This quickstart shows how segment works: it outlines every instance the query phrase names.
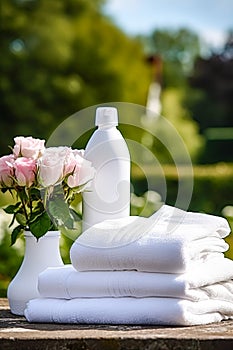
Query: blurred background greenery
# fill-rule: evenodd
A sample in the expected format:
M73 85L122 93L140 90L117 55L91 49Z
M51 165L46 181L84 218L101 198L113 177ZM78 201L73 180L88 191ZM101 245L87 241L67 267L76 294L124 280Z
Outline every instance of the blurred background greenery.
M47 139L60 123L72 114L87 107L112 101L127 102L145 106L147 102L148 90L153 81L161 86L161 114L174 125L184 142L192 159L194 172L194 188L189 210L225 216L233 226L233 117L233 32L230 27L225 44L215 52L203 47L200 37L189 28L167 29L155 29L150 34L133 36L125 34L103 10L108 0L1 0L1 11L0 72L1 76L0 93L1 98L0 143L0 156L10 153L8 146L13 146L13 138L18 135L37 137ZM10 247L10 233L7 227L9 219L0 211L0 296L5 296L7 285L16 272L23 257L23 238L18 241L15 246ZM138 215L142 211L149 215L160 206L162 201L159 184L152 189L148 187L148 179L136 168L132 168L132 182L134 190L131 201L131 213ZM141 142L155 154L162 166L168 189L166 203L175 205L178 182L177 170L166 150L157 139L141 134L141 130L134 130L133 138ZM63 235L61 243L61 251L65 262L69 262L69 248L73 241ZM226 240L230 243L230 248L226 255L233 259L233 240L232 235ZM9 197L0 195L0 207L9 203ZM146 176L157 176L149 168ZM130 131L123 127L122 131L125 137ZM84 149L85 143L82 139L78 146Z

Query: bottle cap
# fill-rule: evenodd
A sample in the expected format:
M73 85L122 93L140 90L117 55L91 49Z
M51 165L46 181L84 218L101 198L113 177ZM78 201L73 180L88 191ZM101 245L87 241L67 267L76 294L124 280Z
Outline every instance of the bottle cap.
M118 112L116 108L112 107L99 107L96 110L95 126L101 126L108 125L117 126L118 124Z

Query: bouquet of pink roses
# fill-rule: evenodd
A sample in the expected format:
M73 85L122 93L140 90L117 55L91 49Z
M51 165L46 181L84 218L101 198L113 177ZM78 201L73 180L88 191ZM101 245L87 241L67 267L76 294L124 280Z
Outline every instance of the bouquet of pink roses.
M95 171L90 162L84 159L83 155L83 150L74 150L69 147L63 146L45 148L45 140L36 139L31 137L14 137L15 144L12 150L12 154L6 155L0 158L0 188L3 193L9 191L14 199L14 203L4 209L6 213L14 215L10 227L16 220L19 224L13 229L11 243L14 244L17 238L25 229L29 229L34 236L38 239L50 230L61 227L65 227L69 229L73 229L77 214L70 206L75 196L75 194L85 190L94 176Z

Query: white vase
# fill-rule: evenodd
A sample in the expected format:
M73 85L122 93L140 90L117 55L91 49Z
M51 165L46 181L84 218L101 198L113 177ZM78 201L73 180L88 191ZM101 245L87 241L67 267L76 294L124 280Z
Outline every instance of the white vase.
M18 315L24 315L24 311L27 302L31 299L39 297L39 292L37 286L39 273L49 267L61 266L63 263L60 253L59 245L60 235L60 231L50 231L48 232L38 240L29 231L25 231L24 235L25 237L25 252L24 259L21 266L13 280L9 284L7 292L7 295L10 307L12 313Z

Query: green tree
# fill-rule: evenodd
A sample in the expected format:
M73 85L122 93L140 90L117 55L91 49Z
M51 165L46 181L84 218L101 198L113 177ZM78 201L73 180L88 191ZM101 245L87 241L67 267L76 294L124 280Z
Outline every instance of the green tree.
M206 146L201 160L202 162L233 161L232 151L233 141L233 107L232 103L233 95L233 31L229 36L221 52L216 53L212 53L210 57L206 58L198 57L195 63L195 66L190 81L191 88L190 92L186 97L186 105L189 109L193 117L199 124L201 132L205 135L207 141Z
M1 118L0 127L1 133L0 144L1 154L6 153L8 145L15 135L32 135L36 137L47 138L60 122L68 116L88 106L109 101L124 101L142 104L145 100L146 91L149 81L149 70L145 62L142 48L138 41L128 37L116 27L101 12L104 1L80 0L2 0L1 13L1 22L2 26L0 47L1 53L0 67L1 81L0 91L1 97Z
M195 58L200 54L200 44L198 35L190 30L185 28L181 28L177 30L165 29L156 29L149 37L141 37L141 39L144 44L146 50L151 56L151 54L159 56L162 60L163 64L162 81L164 88L171 86L184 86L187 82L187 76L192 70Z
M213 53L210 57L206 58L198 57L196 61L193 73L190 79L190 84L196 91L195 97L189 106L193 111L193 115L200 125L202 131L209 127L233 127L233 107L232 103L233 93L233 31L224 46L223 50L219 53Z

